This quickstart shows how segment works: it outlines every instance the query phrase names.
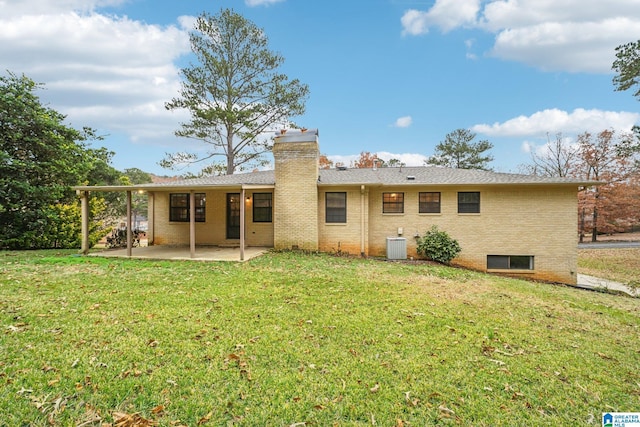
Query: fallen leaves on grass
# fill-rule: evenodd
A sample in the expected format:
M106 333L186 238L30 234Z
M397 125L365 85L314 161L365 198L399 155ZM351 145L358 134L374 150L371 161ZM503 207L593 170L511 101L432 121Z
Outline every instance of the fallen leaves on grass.
M151 413L155 415L160 415L164 412L165 408L165 406L163 405L159 405L157 406L151 410Z
M27 329L28 325L27 323L17 323L15 324L6 326L7 334L10 333L17 333L25 331Z
M407 392L405 392L405 399L407 403L415 407L420 403L420 399L416 398L413 398L413 400L410 396L411 392L409 391Z
M204 416L197 422L197 426L199 426L209 422L211 419L213 415L213 412L210 412Z
M232 353L227 356L224 362L225 366L229 365L233 362L235 362L238 368L241 375L245 377L248 381L252 381L252 377L250 369L248 363L244 357L244 351L240 351L237 353Z
M155 421L146 419L136 413L134 414L130 414L119 412L115 412L111 415L113 415L114 423L114 427L151 427L159 424Z
M599 352L597 352L597 355L603 359L608 360L614 360L614 358L603 353Z
M452 410L443 405L440 405L438 408L441 414L442 415L446 417L450 417L455 415L455 412Z
M83 427L95 425L95 423L102 421L102 418L98 410L90 405L85 405L85 413L76 425L76 427Z

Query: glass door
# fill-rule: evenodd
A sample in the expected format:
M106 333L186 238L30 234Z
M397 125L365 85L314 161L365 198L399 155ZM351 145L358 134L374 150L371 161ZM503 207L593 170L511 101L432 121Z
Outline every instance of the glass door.
M227 239L240 239L240 206L241 208L240 193L228 193L227 196Z

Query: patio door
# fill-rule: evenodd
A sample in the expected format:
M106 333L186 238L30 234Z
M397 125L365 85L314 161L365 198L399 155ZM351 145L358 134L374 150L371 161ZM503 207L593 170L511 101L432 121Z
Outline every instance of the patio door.
M239 193L227 193L227 218L226 225L227 223L226 239L240 239L240 214L241 202Z

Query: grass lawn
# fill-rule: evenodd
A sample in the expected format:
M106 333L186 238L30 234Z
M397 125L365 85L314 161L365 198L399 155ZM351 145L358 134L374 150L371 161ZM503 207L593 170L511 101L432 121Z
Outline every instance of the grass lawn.
M620 282L627 283L640 280L640 248L629 248L619 249L580 249L578 260L579 272Z
M640 303L638 299L490 276L428 264L408 264L291 253L270 253L246 263L159 262L78 257L68 252L0 252L0 426L187 425L287 426L570 425L601 425L602 411L640 411Z

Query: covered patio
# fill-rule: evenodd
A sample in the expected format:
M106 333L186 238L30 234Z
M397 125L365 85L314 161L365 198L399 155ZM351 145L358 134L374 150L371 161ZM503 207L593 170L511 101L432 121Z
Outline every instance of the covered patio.
M122 185L108 186L80 186L74 187L81 201L82 227L81 252L88 256L90 247L89 240L89 204L90 192L123 192L126 197L126 215L123 227L126 231L126 249L92 252L91 256L122 257L149 259L174 259L244 261L259 255L273 247L272 196L274 185L273 172L267 171L248 174L241 174L126 186ZM133 236L132 197L133 193L147 193L149 199L147 236L149 240L149 247L134 247ZM263 196L258 203L256 197L268 195L267 206ZM182 202L174 204L174 196ZM263 214L258 219L256 212Z
M129 253L129 249L107 249L89 253L89 256L113 258L127 258L157 260L181 260L204 261L226 261L243 262L259 256L272 249L267 247L245 247L243 256L241 256L241 247L207 246L196 246L193 255L189 246L157 245L159 246L145 246L132 248Z

